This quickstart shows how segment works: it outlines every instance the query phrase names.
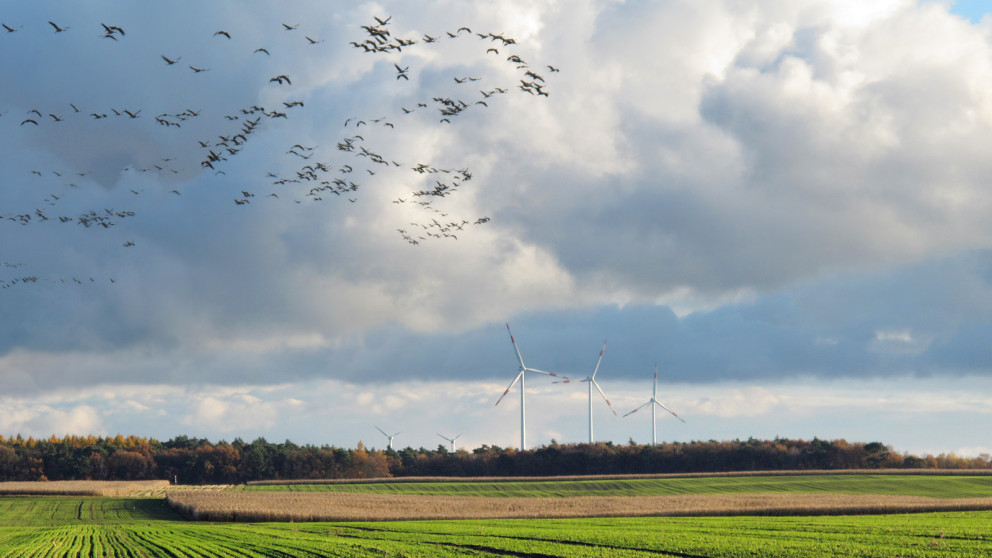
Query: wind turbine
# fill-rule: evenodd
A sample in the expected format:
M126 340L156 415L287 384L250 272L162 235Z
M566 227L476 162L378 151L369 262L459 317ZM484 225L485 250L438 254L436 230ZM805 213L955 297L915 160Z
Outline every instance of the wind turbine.
M450 442L451 446L451 452L453 453L456 451L455 442L458 438L460 438L462 434L459 434L453 438L449 438L441 434L437 435Z
M623 415L625 417L636 412L646 406L650 405L652 412L652 444L656 446L656 410L658 406L666 410L682 422L686 422L674 412L657 399L657 380L658 376L657 367L655 363L654 382L652 396L648 402Z
M394 434L390 435L377 426L374 427L388 439L388 449L393 450L393 439L402 432L398 432Z
M506 324L519 364L518 374L515 378L496 402L497 406L519 380L520 384L521 412L521 451L525 450L526 446L525 425L525 372L532 372L555 377L568 378L557 374L526 367L509 326L508 323Z
M605 341L600 353L594 371L592 375L580 380L575 380L575 382L583 382L587 383L588 389L588 410L589 432L589 443L592 444L594 442L592 404L592 387L595 386L600 393L615 416L617 415L611 404L603 391L595 379L597 373L605 351L607 341ZM574 380L566 379L557 383L570 383Z

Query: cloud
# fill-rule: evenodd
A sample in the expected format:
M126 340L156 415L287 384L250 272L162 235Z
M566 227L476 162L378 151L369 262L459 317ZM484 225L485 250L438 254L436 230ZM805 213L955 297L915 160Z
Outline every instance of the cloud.
M21 54L0 61L12 84L0 93L0 158L10 185L1 192L0 390L26 400L67 390L108 389L115 396L21 409L4 420L21 429L48 415L79 428L112 428L122 416L149 429L165 415L186 428L233 434L246 425L271 433L292 413L323 413L297 386L336 380L352 392L333 401L384 419L432 404L431 386L449 390L464 412L491 403L481 384L504 388L518 368L503 322L510 322L526 364L584 378L605 338L609 338L602 374L627 381L646 378L657 360L665 381L706 386L742 381L735 392L693 397L689 409L715 419L803 412L796 400L763 386L776 382L987 376L992 360L986 341L992 333L988 209L992 69L988 29L952 14L943 3L769 0L755 3L486 2L457 4L369 2L342 7L321 2L142 5L82 7L67 2L17 5L3 16L21 29L0 38ZM360 26L388 14L392 34L419 42L382 56L347 44L367 37ZM342 179L358 187L343 194L312 193L304 165L325 164L320 180ZM464 173L456 193L422 207L416 195ZM226 140L259 114L242 112L257 105L287 117L264 117L243 144ZM461 99L467 107L453 122L442 123L437 99ZM526 69L539 75L550 96L528 94L518 87ZM99 37L96 13L128 31L117 42ZM355 134L383 163L338 147ZM546 431L566 436L571 427L547 417ZM32 108L41 113L39 127L17 125ZM409 393L382 387L419 380L425 385ZM85 216L115 216L107 226L79 224ZM491 31L516 39L516 46L474 35ZM295 143L312 149L311 160L289 152ZM412 171L418 163L449 171L425 174ZM397 79L395 65L410 66L410 80ZM164 384L190 395L183 407ZM49 18L72 28L56 36ZM205 150L225 157L208 168ZM433 238L442 227L459 238ZM293 85L269 82L284 73ZM499 443L515 443L511 427ZM474 32L449 38L462 25ZM161 55L184 57L168 66ZM142 110L138 119L114 114Z

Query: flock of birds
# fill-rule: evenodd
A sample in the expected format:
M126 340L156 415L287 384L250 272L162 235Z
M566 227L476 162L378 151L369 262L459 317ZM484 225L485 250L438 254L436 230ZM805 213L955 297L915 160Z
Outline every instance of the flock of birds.
M518 42L505 34L475 32L467 26L434 35L402 37L392 31L391 16L360 27L366 34L349 44L366 55L391 57L389 82L419 84L419 77L395 55L447 41L457 41L491 65L498 60L497 76L516 74L519 82L492 84L481 75L454 75L437 94L386 109L392 116L352 115L342 122L343 133L334 146L322 147L303 140L286 146L280 168L294 167L287 160L300 161L294 170L268 173L252 183L238 182L229 203L241 207L262 201L287 200L299 204L336 199L348 204L360 201L362 191L381 184L410 186L407 194L396 196L391 203L411 208L402 214L419 216L395 229L403 240L413 246L434 239L457 239L469 229L490 222L490 216L454 216L443 201L457 194L474 176L469 168L395 159L375 147L376 140L404 125L404 119L419 118L422 124L433 113L437 126L450 128L466 115L486 110L514 91L538 99L550 97L548 78L560 70L552 65L533 66L513 51ZM304 100L293 97L295 76L281 72L258 84L260 88L278 88L285 97L272 107L254 103L211 115L200 108L160 111L141 106L86 107L77 100L60 107L32 107L23 114L12 114L12 109L0 107L0 125L16 122L22 133L83 122L92 127L104 121L141 124L150 123L175 131L176 137L170 139L177 153L119 169L120 183L142 175L141 186L127 186L132 195L145 196L155 192L182 200L182 183L205 172L217 175L219 184L252 139L265 132L270 122L301 118L307 109ZM32 169L31 189L47 192L35 207L15 209L0 207L0 224L27 226L52 223L71 224L87 229L109 230L138 215L133 209L105 207L67 212L61 210L66 198L84 196L90 169ZM39 282L39 276L24 272L24 263L0 261L0 288ZM206 64L184 62L183 55L169 53L160 55L164 67L185 67L196 76L212 71ZM123 44L129 36L122 26L100 23L97 38ZM279 39L289 40L301 33L306 45L315 46L324 42L299 32L299 25L275 25ZM47 282L78 283L96 282L93 277L47 277ZM212 39L237 42L237 32L218 28ZM3 32L14 41L24 26L2 22ZM272 45L251 49L251 57L270 57ZM71 26L49 21L53 34L70 33ZM213 135L203 135L203 119L213 116ZM124 249L140 244L131 237L118 241ZM196 137L186 136L184 130L192 128ZM183 154L198 153L196 162ZM147 188L147 177L159 188Z

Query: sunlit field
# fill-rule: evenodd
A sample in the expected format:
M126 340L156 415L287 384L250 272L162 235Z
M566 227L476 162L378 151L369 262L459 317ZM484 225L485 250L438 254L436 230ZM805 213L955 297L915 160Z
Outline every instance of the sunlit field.
M7 497L0 499L0 552L5 556L357 556L525 556L626 557L672 555L723 557L763 556L772 557L838 556L907 557L992 556L988 526L992 520L992 512L942 513L815 517L657 517L524 520L489 520L299 523L212 523L184 521L159 499L56 497L33 497Z

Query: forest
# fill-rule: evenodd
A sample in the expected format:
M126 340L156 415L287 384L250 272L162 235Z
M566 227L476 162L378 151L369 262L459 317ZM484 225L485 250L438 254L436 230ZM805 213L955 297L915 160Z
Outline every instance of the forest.
M500 477L677 473L785 470L906 469L992 469L992 456L962 457L951 454L917 456L899 452L880 442L848 442L844 440L794 440L790 439L674 442L651 445L602 443L588 444L552 444L524 451L485 445L474 449L449 452L446 447L391 450L368 449L361 442L353 449L330 446L298 445L290 441L275 443L259 438L249 443L239 439L229 442L179 436L164 442L136 436L70 436L42 439L0 436L0 481L69 480L129 480L166 479L182 484L234 484L262 480L405 477L419 476Z

